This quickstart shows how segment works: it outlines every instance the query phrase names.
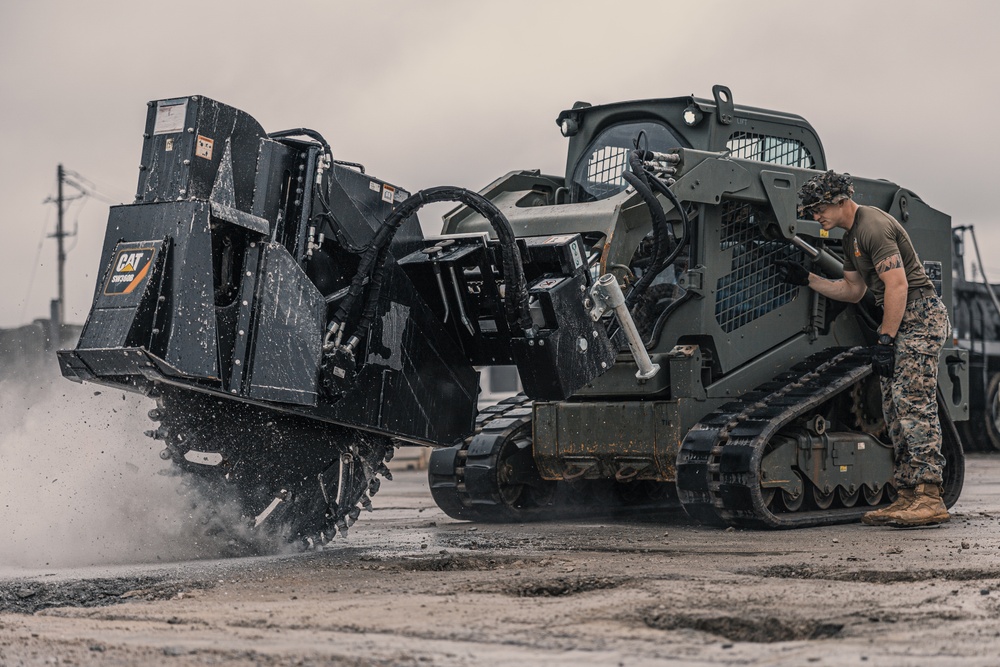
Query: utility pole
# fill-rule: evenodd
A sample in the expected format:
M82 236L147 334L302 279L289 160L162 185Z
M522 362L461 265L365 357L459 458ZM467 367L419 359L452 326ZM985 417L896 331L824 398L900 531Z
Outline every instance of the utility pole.
M65 172L61 162L57 168L57 195L54 201L57 205L57 228L55 233L48 236L57 238L57 284L58 294L57 298L50 301L49 338L48 343L49 349L57 349L61 344L61 335L65 306L64 264L65 260L64 238L66 235L64 231L64 188ZM46 204L53 201L51 197L46 200Z
M85 197L94 197L115 205L118 201L100 192L94 184L76 172L67 169L60 163L57 167L57 193L55 197L47 197L43 203L55 203L57 207L57 227L55 233L47 236L57 240L57 283L58 297L50 301L50 326L51 339L56 345L61 342L60 335L66 312L65 271L66 253L64 239L69 236L74 236L77 231L65 232L65 215L67 202ZM79 193L67 197L64 191L66 185L75 188Z
M62 325L65 309L65 296L64 273L65 256L64 245L64 196L63 192L64 176L63 166L60 162L57 168L57 230L55 234L57 241L57 259L58 291L57 304L53 309L58 325Z

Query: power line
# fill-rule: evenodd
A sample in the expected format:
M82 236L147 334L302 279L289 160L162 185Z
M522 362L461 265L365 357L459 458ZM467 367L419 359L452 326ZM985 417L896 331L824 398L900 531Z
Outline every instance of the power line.
M123 203L131 199L131 195L125 193L125 191L113 186L109 186L105 184L101 184L73 170L64 169L64 175L69 177L67 182L86 194L102 200L110 204L115 205ZM106 191L111 191L112 194L107 194Z
M41 233L30 273L19 319L23 321L26 315L31 292L33 287L33 283L36 276L41 252L46 236L46 230L51 220L52 209L49 209L49 214L41 231Z
M122 203L124 199L118 200L100 191L96 183L76 171L66 169L59 163L57 170L57 194L55 198L49 196L44 203L57 203L57 228L55 233L48 236L57 239L57 282L58 298L52 302L52 321L56 330L61 326L65 309L65 290L64 271L67 252L64 247L64 238L77 236L79 217L87 197L101 200L112 205ZM81 206L76 209L73 232L65 232L64 227L64 214L68 211L65 203L82 198ZM80 193L69 197L64 195L64 184L74 188ZM77 245L75 241L70 251Z

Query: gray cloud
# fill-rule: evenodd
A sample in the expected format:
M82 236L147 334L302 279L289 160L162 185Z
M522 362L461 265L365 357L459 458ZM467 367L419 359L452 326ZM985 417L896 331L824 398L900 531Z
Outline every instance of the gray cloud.
M1000 97L996 65L1000 52L994 33L1000 14L995 2L845 1L834 3L764 0L753 2L402 2L201 2L139 3L118 0L98 3L44 1L4 4L0 11L0 138L0 200L4 208L5 241L0 246L0 326L13 326L47 314L47 302L55 293L55 251L52 206L40 203L55 191L55 168L60 162L92 179L107 193L127 196L135 186L146 100L200 93L248 111L269 130L309 125L325 133L340 158L364 162L372 173L412 189L445 183L477 188L510 169L535 168L560 173L566 148L553 121L558 111L581 99L595 103L690 94L708 96L714 82L730 85L737 102L795 112L810 120L824 140L831 165L854 174L895 180L954 217L955 224L977 224L988 270L1000 280L1000 260L990 259L1000 240L988 195L997 181L998 141L989 118ZM69 210L68 225L79 229L67 266L69 319L81 323L89 307L107 212L102 201L76 201Z

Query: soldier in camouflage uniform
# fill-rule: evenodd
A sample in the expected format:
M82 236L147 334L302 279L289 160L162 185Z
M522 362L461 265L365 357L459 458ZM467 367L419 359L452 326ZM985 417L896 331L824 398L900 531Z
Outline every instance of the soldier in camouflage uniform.
M941 496L943 457L941 453L942 437L936 402L939 355L950 326L946 309L929 280L905 230L893 217L874 207L857 205L852 199L854 188L850 175L829 171L810 180L800 188L799 218L810 214L826 231L836 227L844 229L844 279L826 280L794 262L779 261L779 271L786 281L809 287L830 298L857 303L869 289L884 312L877 344L872 347L872 366L881 377L883 412L895 453L894 482L899 497L887 508L866 513L862 519L865 524L905 527L939 524L951 519Z

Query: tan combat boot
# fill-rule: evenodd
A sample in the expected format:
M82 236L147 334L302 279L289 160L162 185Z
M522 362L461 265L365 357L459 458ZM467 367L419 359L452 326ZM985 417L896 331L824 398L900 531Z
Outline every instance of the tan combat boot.
M941 487L935 484L920 484L914 489L915 493L913 501L908 507L891 514L888 518L887 525L894 527L901 528L934 525L950 521L950 516L941 497Z
M862 522L867 525L876 526L885 525L889 522L890 516L906 508L914 499L915 491L911 488L900 488L898 492L897 498L887 507L865 513L862 517Z

